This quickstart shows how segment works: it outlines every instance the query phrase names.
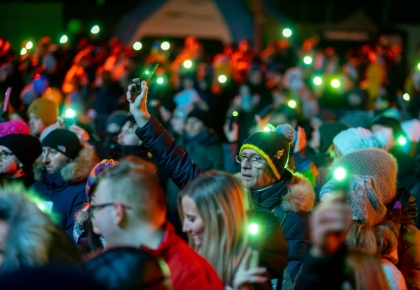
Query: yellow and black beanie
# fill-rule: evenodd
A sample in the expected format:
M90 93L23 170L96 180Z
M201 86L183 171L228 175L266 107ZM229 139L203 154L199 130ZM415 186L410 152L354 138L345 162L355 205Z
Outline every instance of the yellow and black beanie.
M262 131L254 133L245 140L240 150L240 155L244 149L252 149L259 153L267 162L278 180L280 178L287 164L289 156L290 144L293 143L295 136L295 132L292 126L288 124L276 126L275 131Z

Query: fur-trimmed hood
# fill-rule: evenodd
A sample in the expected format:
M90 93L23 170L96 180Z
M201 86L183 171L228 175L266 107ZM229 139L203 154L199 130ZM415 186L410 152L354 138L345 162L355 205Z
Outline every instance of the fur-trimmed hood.
M281 204L284 211L303 212L307 212L311 211L315 203L315 192L309 180L299 173L292 173L285 169L280 181L274 184L264 188L256 190L251 190L252 195L257 207L262 207L271 210Z
M292 178L288 184L288 192L283 196L282 201L282 206L285 211L302 212L308 212L312 210L315 204L315 193L313 188L309 180L299 173L294 173Z
M100 162L100 159L96 153L94 147L86 144L80 152L78 157L68 164L61 169L60 174L64 181L70 184L74 184L79 183L85 181L88 177L92 168L98 163ZM43 174L46 174L45 166L42 162L34 168L35 179L43 184L44 180Z

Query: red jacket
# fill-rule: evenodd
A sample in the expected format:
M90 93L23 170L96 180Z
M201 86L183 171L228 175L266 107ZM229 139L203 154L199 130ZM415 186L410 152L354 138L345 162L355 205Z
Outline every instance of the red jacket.
M183 290L191 289L210 290L224 290L224 287L217 273L207 261L193 250L186 242L176 235L173 226L169 223L164 224L164 236L161 243L157 249L152 249L145 246L141 246L141 249L146 251L156 256L163 258L168 265L170 272L170 276L173 287L174 290L182 289Z

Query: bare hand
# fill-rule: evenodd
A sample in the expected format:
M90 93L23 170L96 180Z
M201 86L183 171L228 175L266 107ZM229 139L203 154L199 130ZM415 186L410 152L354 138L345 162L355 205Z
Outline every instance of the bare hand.
M268 114L263 118L261 118L257 113L254 117L257 123L257 131L265 130L264 129L268 123L270 118L270 114Z
M135 83L128 86L128 90L126 94L128 102L130 103L130 111L133 116L140 127L144 126L150 118L151 116L148 111L146 104L147 100L148 88L147 84L144 80L141 84L141 91L139 95L136 91L136 85L138 85L140 81L139 79L134 79L133 82Z
M314 256L321 256L330 255L336 252L345 242L347 234L353 223L353 216L350 207L344 202L344 195L340 194L340 196L336 196L329 200L324 202L317 206L313 212L311 219L311 240L312 244L311 253Z
M232 124L232 128L230 131L229 126L231 121L227 120L226 121L223 127L224 132L227 139L230 143L236 142L238 140L239 128L238 124L234 122Z
M267 282L268 278L264 276L268 271L264 268L257 268L249 269L249 265L255 250L247 249L247 250L241 261L235 274L233 282L233 290L243 290L250 289L250 285L254 284L263 283Z

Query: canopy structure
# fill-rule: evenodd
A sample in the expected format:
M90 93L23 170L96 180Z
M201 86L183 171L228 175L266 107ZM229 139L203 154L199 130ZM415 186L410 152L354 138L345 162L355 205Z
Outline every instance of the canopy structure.
M125 45L129 45L145 37L173 37L182 38L191 35L204 39L208 39L219 40L224 43L237 43L242 39L254 39L254 27L252 13L248 8L245 1L239 0L145 0L138 5L135 9L124 18L117 29L117 36ZM286 21L284 17L270 5L269 1L263 1L265 11L269 13L280 22Z
M124 44L131 44L140 39L148 36L159 37L185 37L191 35L205 39L216 39L226 43L237 41L243 38L253 39L253 23L251 15L242 1L233 0L147 0L137 6L130 14L125 17L117 30L117 35Z

